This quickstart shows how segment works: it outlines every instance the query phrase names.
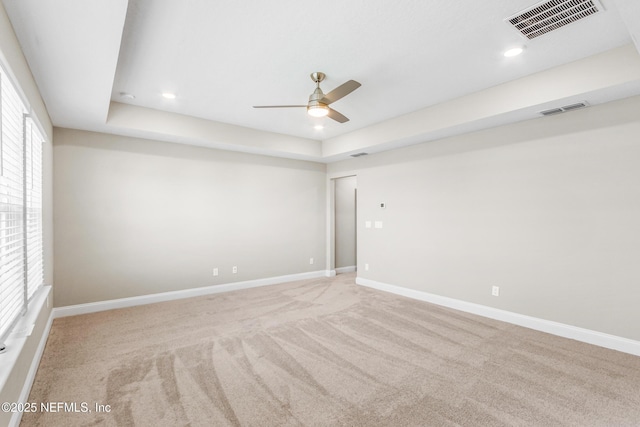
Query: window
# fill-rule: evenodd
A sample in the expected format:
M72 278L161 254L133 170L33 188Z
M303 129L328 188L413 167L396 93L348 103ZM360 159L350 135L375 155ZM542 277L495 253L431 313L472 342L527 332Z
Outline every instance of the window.
M0 67L0 343L2 343L21 314L26 312L29 299L43 283L42 195L42 135L33 119L29 115L25 104L4 70Z

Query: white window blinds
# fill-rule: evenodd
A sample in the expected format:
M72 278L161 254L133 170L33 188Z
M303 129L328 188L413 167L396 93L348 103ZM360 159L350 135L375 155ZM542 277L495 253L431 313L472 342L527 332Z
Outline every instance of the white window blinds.
M25 121L25 209L25 233L26 247L25 253L27 272L27 296L29 300L35 292L43 283L43 241L42 218L42 143L43 139L37 127L31 118L27 117Z
M42 137L35 123L28 117L26 107L6 73L0 67L0 314L0 343L4 340L21 314L26 312L28 299L43 284L42 199Z

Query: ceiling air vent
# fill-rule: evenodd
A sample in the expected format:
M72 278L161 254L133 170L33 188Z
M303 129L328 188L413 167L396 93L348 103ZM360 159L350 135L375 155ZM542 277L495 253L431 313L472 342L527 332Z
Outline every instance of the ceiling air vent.
M540 114L546 116L558 114L578 109L583 108L588 106L589 105L586 101L584 102L576 103L561 107L540 111Z
M369 153L363 152L359 153L349 155L352 157L358 157L367 155Z
M596 0L549 0L537 4L504 20L512 25L524 36L529 39L533 39L591 15L604 11L602 5Z

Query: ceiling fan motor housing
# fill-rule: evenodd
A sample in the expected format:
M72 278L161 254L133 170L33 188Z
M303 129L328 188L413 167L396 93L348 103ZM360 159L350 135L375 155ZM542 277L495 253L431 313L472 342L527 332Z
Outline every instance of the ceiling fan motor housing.
M309 114L315 117L323 117L327 115L329 111L328 106L326 103L321 102L325 95L320 87L320 82L322 82L326 76L323 72L315 72L310 75L312 80L316 83L316 87L313 93L309 97L309 101L307 106L307 110Z
M314 90L314 91L309 97L309 105L327 105L324 103L319 102L325 97L323 96L325 96L322 90L318 87Z
M308 109L313 108L321 107L322 108L327 106L327 104L320 102L325 96L322 90L319 85L325 79L326 75L321 72L313 72L310 76L312 80L316 83L316 87L313 93L309 97Z

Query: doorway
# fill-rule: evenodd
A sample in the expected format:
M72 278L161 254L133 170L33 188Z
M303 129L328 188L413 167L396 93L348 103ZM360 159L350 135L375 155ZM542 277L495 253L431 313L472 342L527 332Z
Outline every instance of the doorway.
M357 176L348 176L334 179L334 264L336 274L355 272L357 269Z

